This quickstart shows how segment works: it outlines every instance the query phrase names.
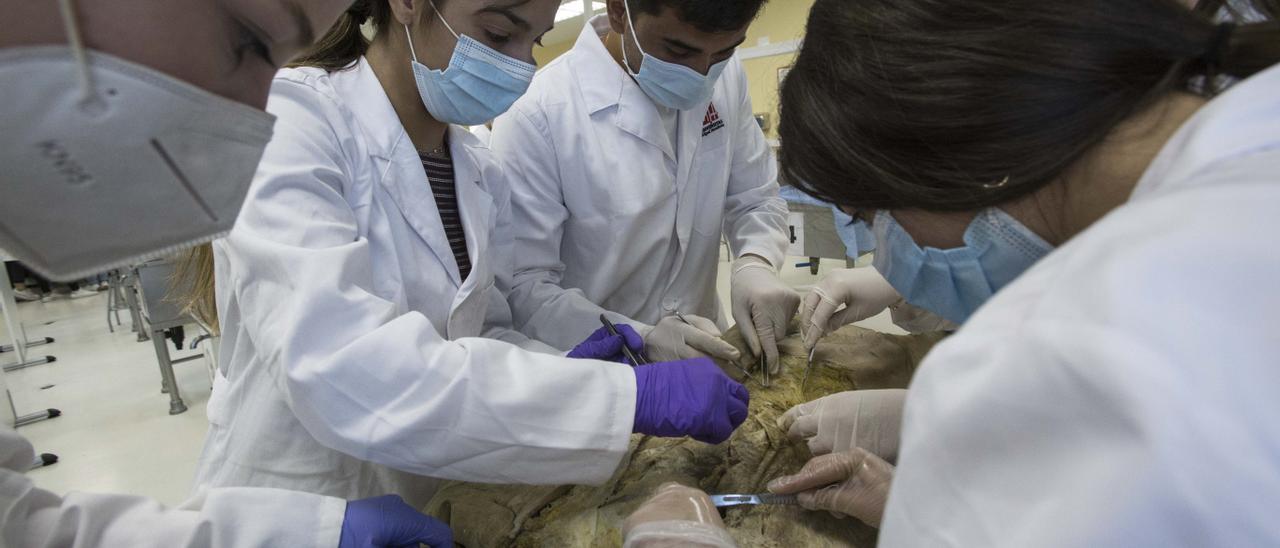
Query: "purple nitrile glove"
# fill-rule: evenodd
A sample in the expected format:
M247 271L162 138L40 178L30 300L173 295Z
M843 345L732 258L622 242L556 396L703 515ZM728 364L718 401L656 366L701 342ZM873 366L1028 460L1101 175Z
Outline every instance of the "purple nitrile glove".
M699 358L683 361L661 363L633 368L637 384L637 400L633 432L665 437L689 436L705 443L718 444L728 439L734 431L747 417L749 394L746 388L725 375L709 358Z
M408 505L397 494L348 502L341 531L339 548L395 548L425 544L433 548L451 548L453 544L452 533L449 527L441 521L420 513Z
M607 328L603 327L597 330L585 341L577 346L566 355L570 358L581 359L593 359L623 363L631 365L630 360L626 359L623 349L624 343L636 356L642 356L644 348L644 340L633 328L625 324L616 324L619 335L611 335Z

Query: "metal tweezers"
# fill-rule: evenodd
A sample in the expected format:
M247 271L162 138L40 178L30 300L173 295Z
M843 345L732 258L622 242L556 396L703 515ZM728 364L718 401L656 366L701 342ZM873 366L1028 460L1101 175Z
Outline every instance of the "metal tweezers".
M750 372L735 362L731 362L734 366L742 372L746 377L746 378L754 380ZM678 312L675 315L679 320L688 325L697 328L691 322L684 317L682 313Z
M809 375L813 365L813 359L816 352L817 347L815 346L810 352L808 356L808 360L806 366L802 379L801 388L802 392L805 388L807 383L807 379Z
M735 494L711 495L711 500L716 507L728 507L748 505L794 505L798 504L796 495L777 495L765 493L767 494Z

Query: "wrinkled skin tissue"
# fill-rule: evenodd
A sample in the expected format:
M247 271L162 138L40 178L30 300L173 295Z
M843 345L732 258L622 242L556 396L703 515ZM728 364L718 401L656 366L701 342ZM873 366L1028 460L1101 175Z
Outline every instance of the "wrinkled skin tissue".
M634 434L629 452L611 479L601 486L506 486L453 482L442 486L424 511L451 524L458 547L621 547L623 540L621 531L624 520L662 484L673 481L712 493L761 493L771 478L798 471L811 456L804 443L789 440L776 421L790 407L831 393L860 389L905 388L924 355L942 338L942 334L895 336L849 326L830 335L819 344L807 383L800 389L807 357L800 337L794 334L780 343L783 371L773 377L770 389L760 386L761 375L738 329L731 330L724 338L743 352L742 366L751 371L754 378L745 382L751 393L749 417L728 442L712 446L688 438L666 439ZM811 512L792 506L734 507L721 511L726 525L740 547L874 547L877 531L852 518L838 518L826 512ZM719 364L733 379L744 380L746 375L731 363Z

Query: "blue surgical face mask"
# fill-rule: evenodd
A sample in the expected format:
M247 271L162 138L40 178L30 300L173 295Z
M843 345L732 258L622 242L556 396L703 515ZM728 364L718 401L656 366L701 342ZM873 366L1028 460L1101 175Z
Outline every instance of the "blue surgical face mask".
M965 245L954 249L920 248L888 211L877 211L873 225L877 243L874 266L910 304L926 309L956 323L963 323L996 292L1012 281L1053 250L1052 246L1008 214L997 208L988 208L980 213L969 225L963 237Z
M635 79L643 91L658 104L675 110L688 110L699 107L710 101L716 82L728 63L728 59L711 66L706 76L686 66L661 60L645 53L636 36L634 21L627 1L625 5L631 37L642 54L642 62L639 72L631 72L630 63L627 57L625 44L622 48L626 69Z
M422 101L433 117L442 122L463 125L478 125L492 120L506 111L527 91L536 70L536 66L509 57L465 35L458 36L431 3L432 9L458 41L446 71L433 70L418 62L408 26L405 27L413 57L412 68Z

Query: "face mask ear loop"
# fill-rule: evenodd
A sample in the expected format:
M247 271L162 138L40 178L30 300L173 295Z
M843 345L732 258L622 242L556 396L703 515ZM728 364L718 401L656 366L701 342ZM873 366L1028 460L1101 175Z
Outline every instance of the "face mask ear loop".
M460 40L460 36L454 31L447 21L439 11L435 5L433 0L429 0L429 4L436 15L449 31L455 38Z
M638 50L644 55L643 50L638 41L634 28L634 21L629 8L629 0L624 0L624 5L627 17L629 33L633 38ZM625 36L620 46L623 54L625 68L629 75L636 77L639 72L633 72L630 65L625 45Z
M415 63L419 62L416 56L416 51L414 47L410 30L407 24L403 25L406 32L406 36L409 44L412 59Z
M96 98L94 82L89 66L89 62L76 17L73 0L59 0L59 6L67 36L69 46L78 68L78 77L81 87L81 103L90 103Z
M436 7L433 1L429 1L429 4L439 19L446 27L452 35L454 35L456 40L460 40L460 36L454 31ZM416 51L413 44L410 29L406 23L404 26L408 40L412 57L414 62L418 62L416 55ZM71 0L62 0L66 2Z

